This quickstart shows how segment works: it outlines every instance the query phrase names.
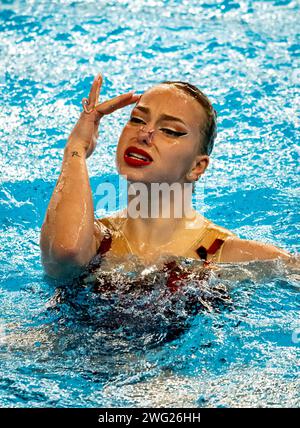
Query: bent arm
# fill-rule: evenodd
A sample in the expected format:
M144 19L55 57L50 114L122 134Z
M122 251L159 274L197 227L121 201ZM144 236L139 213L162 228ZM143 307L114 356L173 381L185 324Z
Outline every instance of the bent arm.
M40 243L42 254L42 262L46 273L50 276L55 278L59 278L68 276L73 277L80 271L82 267L88 263L95 254L101 239L99 235L99 230L94 223L94 212L92 196L86 162L86 150L79 142L73 141L69 141L65 149L61 173L57 182L49 204L41 232Z
M233 237L226 240L223 246L221 258L221 263L230 263L251 261L258 260L270 260L280 258L285 260L289 260L292 256L287 252L274 246L269 244L265 244L257 241L245 240Z
M140 96L136 95L131 91L99 104L98 99L102 82L102 77L100 73L93 81L88 100L88 105L93 108L87 111L85 107L77 123L72 131L65 149L61 173L50 201L42 228L40 242L42 254L42 260L46 273L55 278L59 278L67 276L76 276L80 271L92 258L96 253L102 239L102 233L95 222L92 196L86 162L86 158L92 154L96 146L99 122L102 117L113 112L118 109L137 102Z

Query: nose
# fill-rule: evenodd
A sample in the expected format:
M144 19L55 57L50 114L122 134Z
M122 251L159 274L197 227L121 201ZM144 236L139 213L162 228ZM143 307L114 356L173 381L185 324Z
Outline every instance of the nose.
M152 143L153 137L155 131L153 128L151 129L148 127L144 126L142 127L141 127L138 133L138 142L143 144L143 143L148 145Z

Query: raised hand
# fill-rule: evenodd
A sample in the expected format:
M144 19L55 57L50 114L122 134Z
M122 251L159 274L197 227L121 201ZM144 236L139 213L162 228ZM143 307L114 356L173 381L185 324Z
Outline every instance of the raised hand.
M85 149L86 157L89 157L93 152L96 146L99 133L98 130L100 120L103 116L111 113L118 109L137 102L141 95L135 95L133 91L118 96L112 99L99 103L99 96L103 80L101 74L98 74L92 84L89 97L82 100L83 107L83 111L80 116L68 139L68 145L77 146L79 145Z

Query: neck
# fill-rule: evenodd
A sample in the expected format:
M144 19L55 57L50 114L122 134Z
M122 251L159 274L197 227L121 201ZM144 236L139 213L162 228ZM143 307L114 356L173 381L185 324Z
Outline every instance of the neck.
M150 248L155 248L170 243L176 234L186 228L188 222L194 220L197 214L192 207L192 186L185 183L177 183L163 185L159 183L129 183L128 188L128 198L127 219L124 228L124 233L133 245L141 251Z

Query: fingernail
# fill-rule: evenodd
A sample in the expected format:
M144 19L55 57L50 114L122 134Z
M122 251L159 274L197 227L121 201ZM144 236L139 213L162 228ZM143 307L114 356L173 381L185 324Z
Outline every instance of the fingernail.
M99 75L98 73L94 79L94 82L96 82L100 81L101 77L101 76L100 72Z

